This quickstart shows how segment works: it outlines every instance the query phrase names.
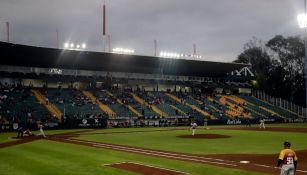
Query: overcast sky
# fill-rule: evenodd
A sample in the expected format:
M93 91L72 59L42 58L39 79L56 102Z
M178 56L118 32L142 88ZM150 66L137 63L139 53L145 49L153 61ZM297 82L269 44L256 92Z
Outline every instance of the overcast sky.
M266 41L278 34L286 36L295 35L302 35L303 31L297 26L296 15L304 11L304 0L298 0L104 0L0 0L0 40L6 41L5 21L9 21L11 28L11 42L46 47L57 47L56 28L59 32L59 40L62 47L64 42L69 41L77 43L87 43L87 50L98 51L103 51L102 30L102 5L104 1L107 7L107 32L111 37L111 46L135 49L137 55L154 55L154 38L158 43L158 50L189 54L193 52L193 44L197 44L197 53L203 56L205 60L229 62L235 60L242 51L244 43L248 42L253 36Z

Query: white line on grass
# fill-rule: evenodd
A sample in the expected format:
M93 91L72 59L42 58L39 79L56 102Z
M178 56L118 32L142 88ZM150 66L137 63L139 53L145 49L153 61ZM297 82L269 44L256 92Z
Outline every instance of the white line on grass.
M87 143L90 144L95 147L103 148L107 148L115 150L126 151L127 153L127 151L135 153L139 153L147 155L151 155L166 158L173 158L182 160L186 160L204 163L213 164L223 165L234 166L234 167L239 165L233 164L236 161L231 161L227 160L210 158L200 156L196 156L180 154L164 152L159 151L149 150L139 148L135 148L123 146L115 145L104 143L100 143L75 139L65 139L65 140L83 143ZM269 168L275 168L267 165L258 164L253 163L252 165ZM307 173L307 171L301 170L297 170L295 171ZM232 162L230 163L222 163L224 162Z
M219 162L212 161L212 159L210 158L205 158L201 157L184 155L178 154L167 153L156 151L151 151L140 149L132 148L128 147L111 145L102 143L95 143L87 141L84 141L72 139L68 139L66 140L74 141L82 143L88 143L92 144L92 146L96 147L105 148L109 148L115 150L127 151L137 153L142 153L140 154L159 156L157 157L171 158L183 160L187 160L197 162L212 164L225 165L229 166L233 166L234 167L238 165L234 164ZM200 160L203 159L210 159L210 161L208 160Z
M189 175L191 173L187 173L182 171L166 168L160 167L151 165L141 164L143 163L129 162L125 162L127 163L138 164L139 165L146 166L154 168L163 169L164 170L176 172Z

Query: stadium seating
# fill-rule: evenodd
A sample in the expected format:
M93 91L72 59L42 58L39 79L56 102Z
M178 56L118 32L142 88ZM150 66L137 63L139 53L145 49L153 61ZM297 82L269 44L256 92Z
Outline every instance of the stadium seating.
M53 88L49 88L43 91L43 92L48 99L50 103L55 104L62 112L65 116L76 118L82 118L93 115L103 115L103 111L101 111L97 105L89 99L83 95L83 94L80 90L72 89Z
M279 115L283 117L290 118L296 118L297 116L297 114L291 112L285 109L273 105L256 98L251 96L241 95L239 97L249 102L258 106L260 106L264 108L269 109L271 111L273 111ZM274 114L267 112L266 115L268 116L274 115ZM261 111L264 113L266 112Z
M256 111L253 106L250 106L252 105L245 102L240 101L242 102L241 103L237 101L236 101L232 98L234 97L226 96L226 100L230 103L234 104L241 107L246 111L250 113L253 118L259 118L257 119L266 118L266 116L262 113Z
M173 105L181 111L185 113L186 115L194 117L195 120L201 122L203 122L205 117L203 114L196 110L191 107L192 106L188 104L185 99L187 98L187 94L181 93L172 93L174 94L167 93L166 97L167 97L170 102L171 100L172 105Z
M123 104L118 103L116 98L107 93L107 91L105 90L92 90L93 94L98 98L98 100L104 104L108 105L115 113L115 116L112 117L132 117L136 116L134 113L129 110L128 106L127 106Z
M91 89L90 92L102 103L109 107L115 112L113 117L128 118L137 117L154 118L172 116L192 116L198 121L202 121L206 118L228 120L226 119L249 118L257 119L266 118L273 118L277 117L294 118L298 115L279 107L269 104L251 96L239 95L216 95L196 93L176 92L169 93L153 91L154 92L144 91L137 91L135 92L123 90L113 89L109 91L102 89ZM1 103L0 115L9 120L15 118L19 118L25 121L29 118L36 120L52 118L52 115L45 106L34 97L30 88L13 88L9 89L0 89ZM63 113L68 117L77 118L89 117L99 115L107 115L99 107L96 102L84 94L84 91L68 88L42 88L37 90L44 94L48 101L53 104ZM157 109L163 112L162 116Z
M38 121L42 119L44 120L49 119L52 117L48 111L43 105L39 103L31 93L30 89L28 88L10 88L6 89L1 89L0 92L1 99L0 100L1 109L0 111L0 115L8 120L19 119L23 121L27 121L28 119L32 119L34 123L34 121Z

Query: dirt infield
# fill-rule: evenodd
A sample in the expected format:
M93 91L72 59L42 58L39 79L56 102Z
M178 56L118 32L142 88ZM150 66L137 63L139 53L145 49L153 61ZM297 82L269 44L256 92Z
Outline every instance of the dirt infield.
M184 175L188 173L180 172L175 170L171 170L157 167L149 166L136 163L126 162L124 163L120 163L108 165L105 166L115 167L114 168L122 169L138 173L138 174L147 175Z
M237 162L243 161L249 161L251 165L252 164L253 164L260 167L259 168L264 165L267 166L272 167L276 166L278 157L278 154L274 155L275 154L222 154L218 155L206 155L206 157L208 157L218 159L229 160ZM296 151L296 152L298 156L298 163L296 175L301 174L307 174L307 150L303 150L301 151ZM254 167L250 167L251 169Z
M215 139L226 138L230 138L231 136L216 134L195 134L194 136L192 135L184 135L176 136L182 138L198 139Z

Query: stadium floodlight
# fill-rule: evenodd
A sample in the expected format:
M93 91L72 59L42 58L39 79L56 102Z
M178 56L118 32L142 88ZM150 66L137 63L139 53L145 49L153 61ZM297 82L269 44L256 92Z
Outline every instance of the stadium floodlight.
M64 48L68 48L69 47L69 43L67 42L68 43L64 43Z
M160 52L159 56L161 57L172 58L178 58L183 54L180 54L172 52Z
M76 44L68 42L67 42L65 43L64 44L64 49L73 50L79 50L87 48L86 47L86 45L84 44Z
M166 52L162 51L164 52L160 52L159 56L162 57L167 58L182 59L199 59L203 57L200 55L187 54L170 52Z
M300 28L307 28L307 14L299 14L297 17L298 23Z
M113 48L112 51L113 53L126 54L133 54L135 51L133 49L121 48Z

